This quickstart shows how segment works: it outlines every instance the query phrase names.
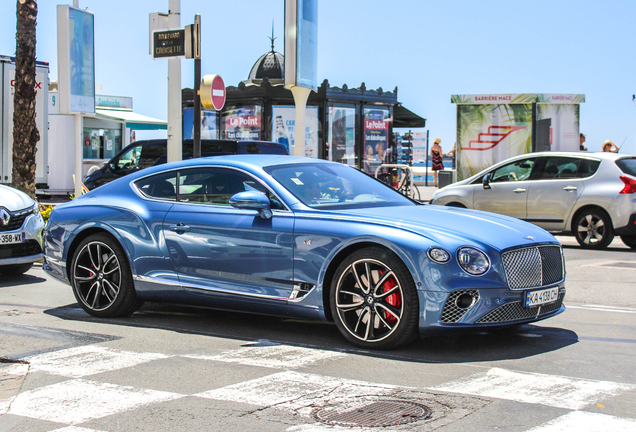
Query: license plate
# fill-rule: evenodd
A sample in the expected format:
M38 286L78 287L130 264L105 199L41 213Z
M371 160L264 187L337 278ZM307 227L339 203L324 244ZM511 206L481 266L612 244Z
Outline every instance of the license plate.
M5 244L20 243L24 241L25 239L25 233L12 233L10 234L1 234L0 237L0 244Z
M555 302L558 298L559 294L559 288L557 287L547 289L527 292L526 294L525 307L533 307L541 305Z

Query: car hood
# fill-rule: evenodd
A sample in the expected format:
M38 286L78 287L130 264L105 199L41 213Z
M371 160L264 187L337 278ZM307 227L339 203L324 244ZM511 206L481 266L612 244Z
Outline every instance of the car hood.
M451 241L468 245L478 242L501 250L520 245L542 243L559 243L549 232L532 224L510 217L482 211L451 207L428 205L401 207L382 207L346 210L341 212L349 215L353 218L362 218L370 222L375 222L397 227L421 234L441 244Z
M34 200L29 197L28 195L23 192L13 188L4 185L0 185L0 207L3 207L10 211L15 211L25 209L34 205Z

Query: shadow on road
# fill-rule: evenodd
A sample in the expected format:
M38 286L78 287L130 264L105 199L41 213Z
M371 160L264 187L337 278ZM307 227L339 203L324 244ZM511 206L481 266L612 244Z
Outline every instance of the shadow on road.
M44 278L25 273L26 274L16 276L12 276L0 275L0 289L8 287L13 287L17 286L35 284L47 282L48 281Z
M265 340L282 344L351 353L375 357L423 363L456 363L518 359L557 350L578 342L578 335L571 330L534 325L524 325L497 329L443 332L423 335L420 340L400 349L389 351L372 351L359 349L346 342L332 323L306 321L252 314L215 310L168 304L149 303L130 317L110 319L93 318L76 305L70 305L45 311L45 313L66 320L94 322L110 325L158 329L187 334L194 334L246 341Z

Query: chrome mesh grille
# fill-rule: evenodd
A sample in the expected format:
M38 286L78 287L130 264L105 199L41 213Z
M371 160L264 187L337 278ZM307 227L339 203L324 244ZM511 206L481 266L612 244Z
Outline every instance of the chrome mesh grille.
M476 323L503 323L512 322L539 317L559 309L562 305L565 292L560 293L557 301L553 303L545 305L533 307L524 307L522 302L511 302L500 306L476 321Z
M468 294L474 298L476 303L479 298L479 290L465 290L460 290L452 292L449 296L447 300L442 313L441 320L444 323L454 323L458 321L467 313L470 308L464 309L459 308L456 304L456 300L460 295L464 294Z
M502 260L509 288L513 290L517 290L540 287L560 282L564 277L564 272L562 256L562 251L560 246L540 246L520 249L502 253Z

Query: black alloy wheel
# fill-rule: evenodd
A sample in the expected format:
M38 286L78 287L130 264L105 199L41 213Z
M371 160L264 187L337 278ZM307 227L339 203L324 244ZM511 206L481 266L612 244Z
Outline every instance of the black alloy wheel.
M141 306L141 301L137 298L132 278L132 274L124 251L117 241L107 234L96 234L88 237L81 242L74 255L71 268L71 282L76 300L87 313L97 317L113 317L130 315Z
M581 247L589 249L602 249L607 248L612 241L614 237L611 221L605 213L599 210L593 209L587 209L577 215L573 224L573 233Z
M620 237L624 244L632 249L636 249L636 235L621 235Z
M417 335L419 308L417 291L411 275L404 263L393 252L375 247L358 250L344 260L337 269L331 286L330 297L331 310L338 329L348 341L360 347L375 349L389 349L410 343Z

